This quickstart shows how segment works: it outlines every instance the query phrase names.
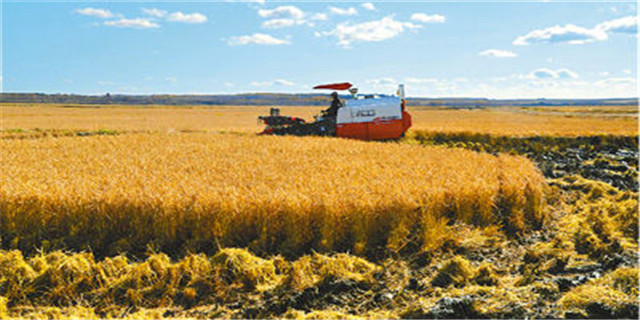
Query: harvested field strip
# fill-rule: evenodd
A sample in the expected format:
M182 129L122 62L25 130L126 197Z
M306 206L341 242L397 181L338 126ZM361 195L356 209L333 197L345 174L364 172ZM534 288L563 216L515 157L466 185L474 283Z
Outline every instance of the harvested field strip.
M96 310L104 317L110 318L118 316L107 312L117 307L138 307L153 308L173 306L191 307L197 304L216 304L232 298L234 291L260 293L280 286L299 291L317 285L327 278L346 279L360 283L371 284L375 282L373 275L382 268L359 257L343 254L336 254L329 256L317 254L308 255L291 262L279 256L263 259L254 255L243 249L227 248L212 256L190 254L179 261L173 261L165 254L152 254L145 261L132 261L124 256L116 256L99 261L90 253L79 253L69 254L58 251L26 258L18 251L0 251L0 307L41 306L71 307L81 305Z
M553 146L559 149L574 148L586 148L593 152L603 151L607 151L612 148L619 149L625 148L633 150L638 150L638 135L622 135L620 136L612 135L571 136L567 137L548 135L544 135L527 137L517 137L477 133L471 132L457 132L453 133L441 132L434 132L423 130L416 130L411 132L410 138L415 139L423 143L443 144L452 143L461 143L480 144L486 148L491 148L490 152L501 152L516 151L520 152L539 151Z
M638 190L638 136L618 136L604 135L580 137L543 136L527 137L513 137L466 132L458 133L438 133L422 131L414 131L405 142L412 143L417 142L424 145L440 145L493 153L507 153L525 155L536 163L546 177L553 178L576 174L592 179L602 181L624 190Z
M0 191L0 236L3 248L20 249L28 255L38 248L49 250L57 249L90 250L100 257L121 253L142 254L149 248L178 257L191 252L215 253L218 247L247 247L259 254L281 253L287 256L298 256L311 251L348 251L372 257L381 248L418 250L429 246L430 238L439 232L433 228L447 221L457 221L484 226L498 224L511 234L538 227L546 218L543 210L545 183L539 170L525 157L478 153L465 150L386 143L369 143L337 139L194 134L138 134L0 141L3 152L0 169L3 182Z
M71 137L76 136L83 137L97 135L115 135L123 133L118 131L102 129L90 131L74 130L40 129L27 130L21 129L11 129L7 130L0 130L0 139L36 139L48 137Z
M411 268L404 262L388 260L379 265L349 254L324 255L315 253L290 262L279 255L261 259L244 249L226 248L212 256L191 254L178 260L171 260L167 255L155 253L143 260L132 260L122 255L98 260L90 253L65 253L58 251L26 258L18 251L0 251L0 318L7 318L145 318L285 318L310 312L309 318L337 317L430 319L467 315L476 318L525 318L531 315L545 315L551 318L569 317L592 318L597 315L607 318L638 318L638 267L620 267L579 284L563 287L573 272L559 274L549 269L528 283L518 283L529 276L513 276L508 269L530 268L535 263L537 269L550 265L529 260L539 255L529 252L522 257L504 252L502 258L509 260L507 269L497 269L493 263L467 260L457 255L421 270ZM366 312L359 308L364 304L369 304ZM379 300L388 296L386 303Z

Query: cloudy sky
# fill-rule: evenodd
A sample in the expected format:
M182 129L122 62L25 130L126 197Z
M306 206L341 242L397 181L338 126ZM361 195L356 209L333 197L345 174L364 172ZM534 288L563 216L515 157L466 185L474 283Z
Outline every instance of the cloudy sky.
M364 92L392 93L398 83L406 83L408 96L442 97L549 98L637 97L637 9L635 1L578 3L545 1L535 2L271 2L267 1L131 2L46 2L9 0L2 3L2 74L0 79L3 92L77 93L82 94L126 93L130 94L177 93L306 92L315 84L343 81L353 82Z

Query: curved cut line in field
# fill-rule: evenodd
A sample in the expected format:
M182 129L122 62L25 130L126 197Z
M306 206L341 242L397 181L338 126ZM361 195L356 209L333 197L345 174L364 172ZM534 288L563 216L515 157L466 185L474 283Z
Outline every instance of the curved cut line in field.
M46 138L35 140L3 140L0 145L4 151L0 167L3 182L0 191L0 236L3 248L13 248L33 253L34 248L91 249L98 257L123 253L140 254L150 247L177 257L192 252L215 252L218 247L248 247L256 253L282 253L289 256L298 256L310 251L347 251L368 255L383 247L397 251L426 249L438 236L438 227L451 220L481 225L499 224L512 233L539 226L544 219L543 207L545 182L538 169L524 157L477 153L465 150L386 143L371 143L325 138L268 137L195 134L132 134L78 138Z

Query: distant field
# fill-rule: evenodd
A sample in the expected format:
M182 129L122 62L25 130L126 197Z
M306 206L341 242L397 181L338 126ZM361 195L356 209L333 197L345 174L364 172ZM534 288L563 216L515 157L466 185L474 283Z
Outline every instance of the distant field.
M5 104L0 107L1 114L0 126L5 133L8 131L41 129L72 130L96 130L103 129L125 131L157 131L161 132L192 131L218 132L227 131L251 133L260 131L262 126L257 123L257 116L268 114L270 107L227 106L222 107L128 106L85 106L47 105L25 105ZM606 134L619 135L638 135L638 119L633 107L568 107L504 108L469 110L422 107L408 107L413 119L413 130L435 132L466 132L516 136L555 135L572 136ZM310 120L323 108L315 107L281 107L281 114L300 117Z
M433 132L454 133L463 132L480 133L511 136L535 136L542 135L565 136L614 135L638 135L638 118L634 114L618 117L612 117L607 114L589 115L583 115L575 113L551 113L535 109L525 112L526 108L503 108L470 110L432 109L420 107L409 109L413 119L413 130Z
M639 110L638 111L638 106L541 106L539 107L520 107L524 110L534 111L541 112L547 112L582 113L605 114L633 114L637 115Z
M167 106L95 106L45 105L1 105L2 116L0 123L1 129L32 129L36 128L45 129L91 130L105 129L127 131L159 131L163 132L182 131L219 131L256 132L262 127L257 124L257 116L262 115L268 115L270 107L236 106L213 107ZM319 112L322 108L304 107L280 107L282 114L312 119L313 115Z

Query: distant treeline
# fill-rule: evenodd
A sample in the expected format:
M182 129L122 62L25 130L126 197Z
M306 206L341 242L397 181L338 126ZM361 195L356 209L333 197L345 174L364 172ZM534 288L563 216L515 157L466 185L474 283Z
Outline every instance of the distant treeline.
M331 101L329 94L288 94L266 93L254 93L223 95L123 95L119 94L89 95L28 93L0 93L0 103L47 103L70 104L108 104L131 105L259 105L270 106L274 105L289 106L321 106L328 105ZM442 106L478 108L496 106L593 106L599 105L622 106L638 106L638 98L594 99L514 99L504 100L477 98L408 98L408 105L413 106Z

